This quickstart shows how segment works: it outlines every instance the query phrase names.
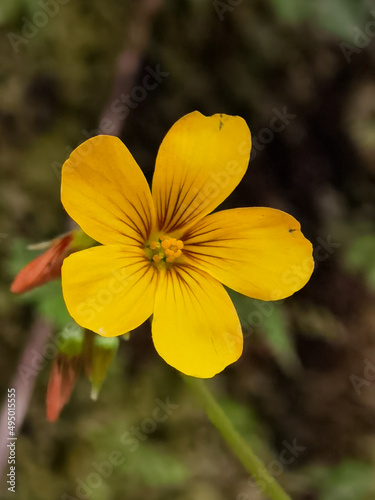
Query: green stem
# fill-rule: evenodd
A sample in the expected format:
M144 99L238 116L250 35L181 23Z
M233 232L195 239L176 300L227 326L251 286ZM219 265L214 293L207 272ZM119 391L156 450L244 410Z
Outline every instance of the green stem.
M196 395L202 405L205 412L208 417L232 449L232 450L257 483L266 496L271 500L292 500L289 496L269 473L261 461L254 453L250 447L233 427L232 424L222 409L209 390L205 382L201 379L184 376L186 382Z

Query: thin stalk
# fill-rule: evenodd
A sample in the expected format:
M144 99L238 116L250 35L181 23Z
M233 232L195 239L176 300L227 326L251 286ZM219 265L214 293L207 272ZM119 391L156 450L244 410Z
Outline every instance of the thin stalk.
M207 416L223 437L239 460L252 476L267 497L271 500L291 500L291 498L269 473L259 458L254 453L249 445L234 428L232 424L202 379L184 376L185 381L200 402Z

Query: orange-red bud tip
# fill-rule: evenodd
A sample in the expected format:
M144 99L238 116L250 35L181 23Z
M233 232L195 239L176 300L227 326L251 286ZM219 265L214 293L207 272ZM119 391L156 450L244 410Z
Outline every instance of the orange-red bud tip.
M73 234L69 234L57 239L53 242L51 247L42 254L28 264L18 273L11 286L11 291L14 293L23 293L40 286L50 281L58 278L61 274L61 267L64 259L69 255L70 251L69 246L73 239Z

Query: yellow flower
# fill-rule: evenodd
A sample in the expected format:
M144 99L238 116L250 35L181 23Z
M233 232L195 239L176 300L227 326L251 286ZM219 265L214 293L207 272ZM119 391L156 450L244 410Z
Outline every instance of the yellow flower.
M62 167L62 202L67 211L86 233L103 245L76 253L65 259L62 270L63 293L68 310L77 323L104 336L117 336L133 330L153 315L152 332L155 349L165 361L185 374L200 377L211 377L238 359L242 352L243 340L239 318L223 284L245 295L266 301L286 298L306 284L313 270L312 247L300 231L300 224L291 216L281 211L268 208L238 208L209 214L230 195L247 170L251 146L250 132L243 118L218 114L208 118L195 111L178 120L165 137L158 152L151 192L144 176L131 154L119 139L111 136L98 136L90 139L77 148Z

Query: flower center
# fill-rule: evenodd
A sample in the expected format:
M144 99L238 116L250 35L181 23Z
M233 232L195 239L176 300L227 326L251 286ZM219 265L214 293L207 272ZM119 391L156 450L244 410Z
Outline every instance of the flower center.
M182 241L175 238L165 237L153 239L150 243L146 245L145 249L146 255L150 260L156 263L163 262L171 263L181 256L184 245Z

